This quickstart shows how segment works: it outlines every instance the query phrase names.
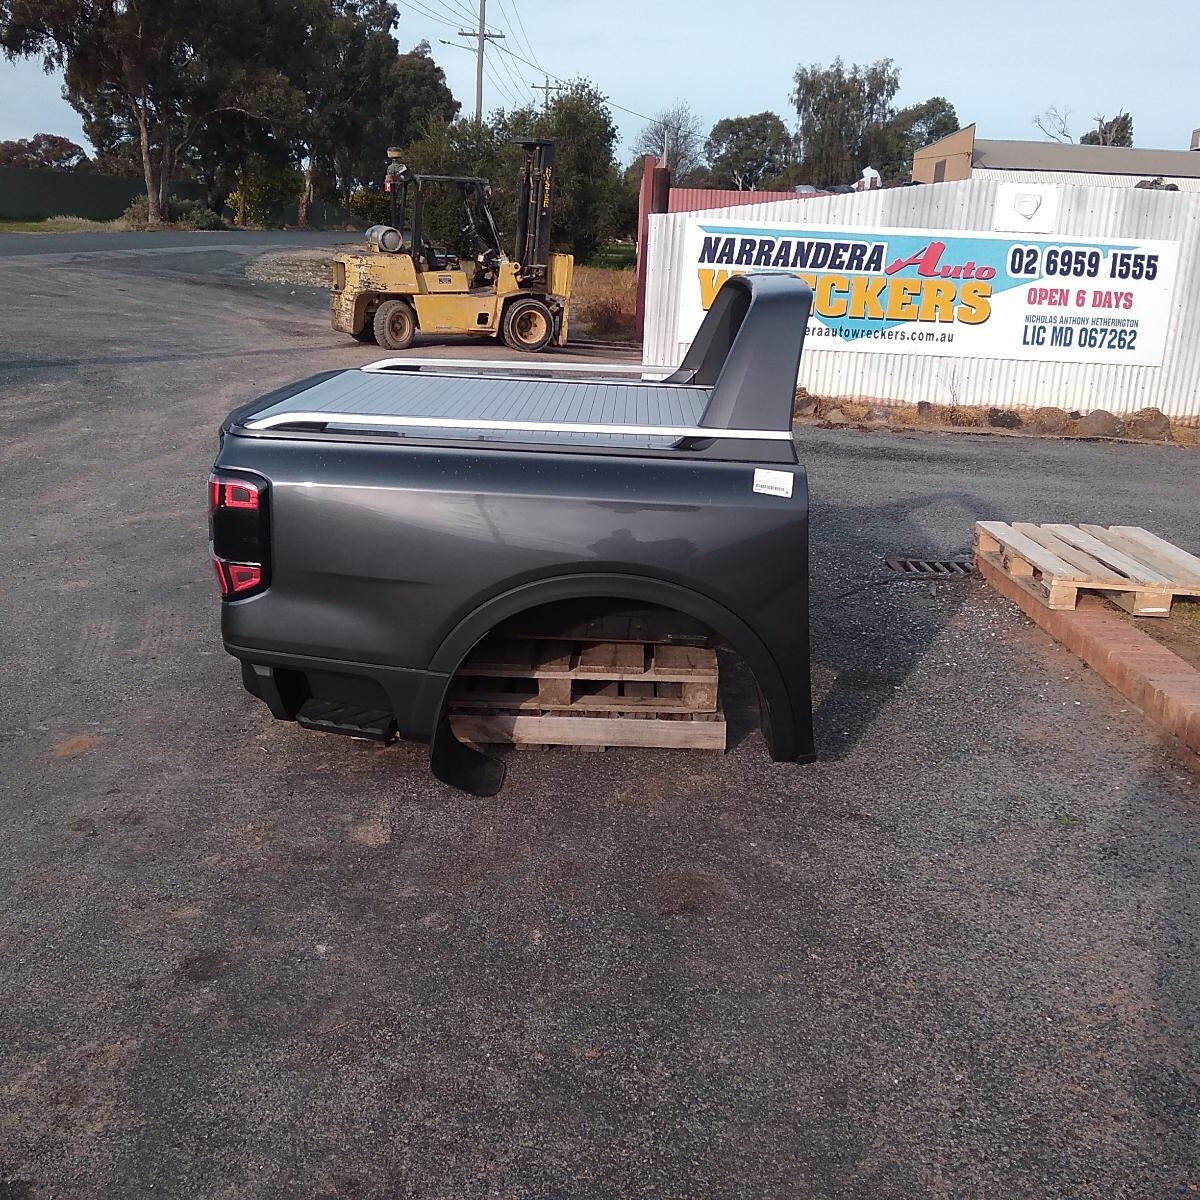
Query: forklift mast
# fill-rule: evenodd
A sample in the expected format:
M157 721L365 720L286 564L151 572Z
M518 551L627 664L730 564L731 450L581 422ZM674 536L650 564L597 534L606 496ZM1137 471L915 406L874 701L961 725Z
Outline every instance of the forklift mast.
M555 166L555 142L551 140L522 140L517 143L523 147L523 163L517 209L517 225L515 259L520 265L520 278L523 284L546 284L548 259L550 251L551 219Z

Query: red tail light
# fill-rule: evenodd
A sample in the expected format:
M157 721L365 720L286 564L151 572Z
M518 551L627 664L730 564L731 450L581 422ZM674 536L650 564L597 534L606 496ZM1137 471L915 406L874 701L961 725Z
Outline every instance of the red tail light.
M220 506L232 509L258 510L259 506L260 491L257 485L244 481L226 482L221 484Z
M269 584L269 517L268 508L269 486L264 479L219 470L210 477L208 487L211 552L222 596L226 599L243 599L264 590Z
M226 570L230 584L230 588L233 594L242 594L260 587L263 579L262 568L256 564L241 564L231 563L226 566Z
M253 564L230 563L214 557L213 562L222 596L226 598L245 595L260 589L263 583L263 573L261 565Z

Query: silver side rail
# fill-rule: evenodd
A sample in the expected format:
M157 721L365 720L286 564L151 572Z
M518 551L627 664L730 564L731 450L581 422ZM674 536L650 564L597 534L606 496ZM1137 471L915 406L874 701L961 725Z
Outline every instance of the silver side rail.
M493 371L522 372L530 374L623 374L640 375L645 373L662 374L674 373L678 367L673 365L640 364L624 362L555 362L508 360L409 357L399 357L378 360L359 367L360 371L371 373L387 373L393 370L420 368L436 372L440 369L447 368L457 371L465 369Z
M300 424L315 424L384 429L448 429L470 431L498 431L631 436L729 440L786 441L792 438L791 430L740 430L691 426L622 425L401 416L388 416L314 411L310 412L282 412L245 421L244 427L250 430L266 430Z

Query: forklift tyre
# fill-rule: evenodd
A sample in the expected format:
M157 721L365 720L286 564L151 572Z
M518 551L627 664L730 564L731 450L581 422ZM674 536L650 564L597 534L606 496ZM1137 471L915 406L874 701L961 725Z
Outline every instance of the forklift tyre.
M504 315L501 330L503 339L508 346L516 350L528 352L538 352L545 348L553 338L555 330L554 318L549 308L539 300L527 298L516 301L509 306Z
M374 315L373 326L375 340L384 349L396 351L407 349L413 342L416 330L416 319L412 309L408 303L402 300L389 300L380 304Z

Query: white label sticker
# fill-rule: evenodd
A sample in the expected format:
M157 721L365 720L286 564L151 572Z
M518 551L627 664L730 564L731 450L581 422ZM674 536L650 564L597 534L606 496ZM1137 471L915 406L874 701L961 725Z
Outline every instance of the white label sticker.
M753 492L789 498L792 496L794 475L790 472L756 468L754 472Z

